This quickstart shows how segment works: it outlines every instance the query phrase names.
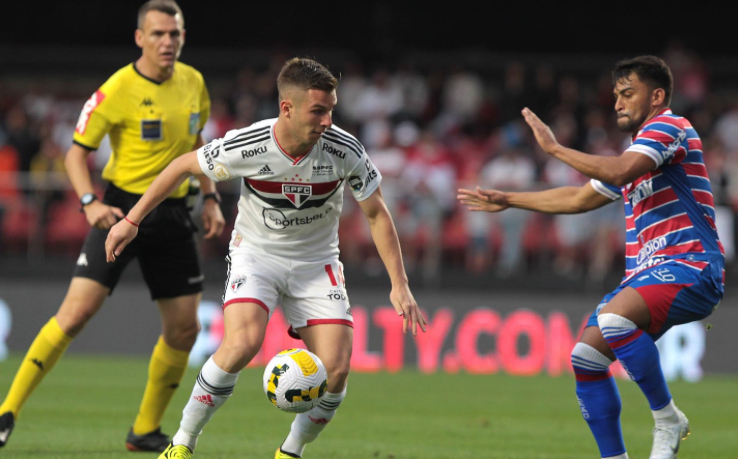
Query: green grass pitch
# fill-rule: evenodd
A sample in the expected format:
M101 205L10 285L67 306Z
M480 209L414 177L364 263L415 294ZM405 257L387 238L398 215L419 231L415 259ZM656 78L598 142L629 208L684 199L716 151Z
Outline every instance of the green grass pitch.
M334 421L305 452L305 459L367 458L372 459L454 459L469 458L518 459L598 459L598 451L576 404L573 377L513 377L505 375L431 374L405 371L399 373L354 374L350 377L348 395ZM0 450L1 458L156 458L155 454L126 452L123 441L136 413L144 385L147 363L145 358L75 355L65 356L27 403L8 445ZM206 427L195 456L199 459L216 458L270 459L288 431L292 416L273 408L261 391L262 368L243 371L233 396ZM738 457L738 376L712 376L696 384L675 382L670 385L676 401L691 420L693 434L682 444L679 459L714 459ZM634 382L618 380L623 400L623 428L631 459L647 458L650 448L652 421L647 404ZM173 434L198 371L189 369L163 421L163 431ZM0 394L5 395L21 358L16 355L0 363Z

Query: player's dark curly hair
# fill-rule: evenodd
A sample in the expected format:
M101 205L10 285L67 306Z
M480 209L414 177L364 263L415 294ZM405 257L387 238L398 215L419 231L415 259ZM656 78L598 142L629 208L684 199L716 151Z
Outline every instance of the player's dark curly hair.
M312 89L316 89L328 92L335 90L338 86L338 81L326 67L312 59L295 57L286 61L281 70L277 78L277 83L280 100L282 100L286 89L289 87L297 87L304 90Z
M179 15L184 26L184 19L180 6L173 0L149 0L139 8L137 27L143 31L144 22L146 14L150 11L158 11L173 16Z
M665 94L665 105L670 106L673 89L673 77L670 69L666 63L661 59L655 56L646 55L628 59L622 60L616 63L612 73L612 81L614 86L618 81L628 78L633 73L637 75L640 81L649 86L652 90L660 88L664 90Z

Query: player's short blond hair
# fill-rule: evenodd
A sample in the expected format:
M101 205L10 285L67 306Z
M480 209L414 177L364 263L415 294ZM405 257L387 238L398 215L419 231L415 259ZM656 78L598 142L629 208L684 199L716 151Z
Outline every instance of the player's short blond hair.
M277 78L277 83L280 101L284 99L286 91L290 88L298 88L303 90L316 89L328 92L336 90L338 86L338 81L326 67L312 59L295 57L286 61L281 70Z
M182 26L184 26L184 19L180 6L173 0L149 0L139 8L138 14L137 25L138 29L143 30L144 23L146 15L149 11L158 11L173 16L179 15L182 22Z

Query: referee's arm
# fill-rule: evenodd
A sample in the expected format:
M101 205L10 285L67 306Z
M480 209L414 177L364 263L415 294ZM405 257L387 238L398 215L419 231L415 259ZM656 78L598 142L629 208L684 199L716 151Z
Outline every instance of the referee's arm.
M92 151L75 143L70 148L66 154L64 160L65 169L72 185L79 198L88 193L93 194L95 192L87 162L87 158ZM122 210L116 207L108 206L97 199L82 207L82 209L89 224L100 229L107 229L112 226L124 216Z

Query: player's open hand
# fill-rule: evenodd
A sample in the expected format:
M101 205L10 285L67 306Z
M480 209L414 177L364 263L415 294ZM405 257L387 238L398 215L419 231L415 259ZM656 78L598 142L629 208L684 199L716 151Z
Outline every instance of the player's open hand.
M471 211L475 211L498 212L506 209L510 206L506 196L503 192L495 190L484 190L477 186L476 190L458 189L457 199Z
M206 232L204 238L209 239L220 236L225 226L225 220L221 211L219 204L213 200L208 199L204 201L202 209L202 215L203 227Z
M99 201L94 201L83 207L86 219L91 226L100 229L108 229L125 216L121 209L117 207L109 206Z
M526 107L522 111L523 116L528 125L530 126L537 141L540 146L545 152L550 153L559 145L551 129L538 118L536 114Z
M414 336L417 335L417 328L420 327L424 333L426 330L426 321L410 290L408 284L397 287L393 287L390 295L390 299L398 315L403 317L403 333L406 333L409 326Z
M107 262L111 262L115 261L116 257L120 255L125 247L135 238L138 233L138 227L127 220L125 218L113 226L110 230L105 243L106 257Z

